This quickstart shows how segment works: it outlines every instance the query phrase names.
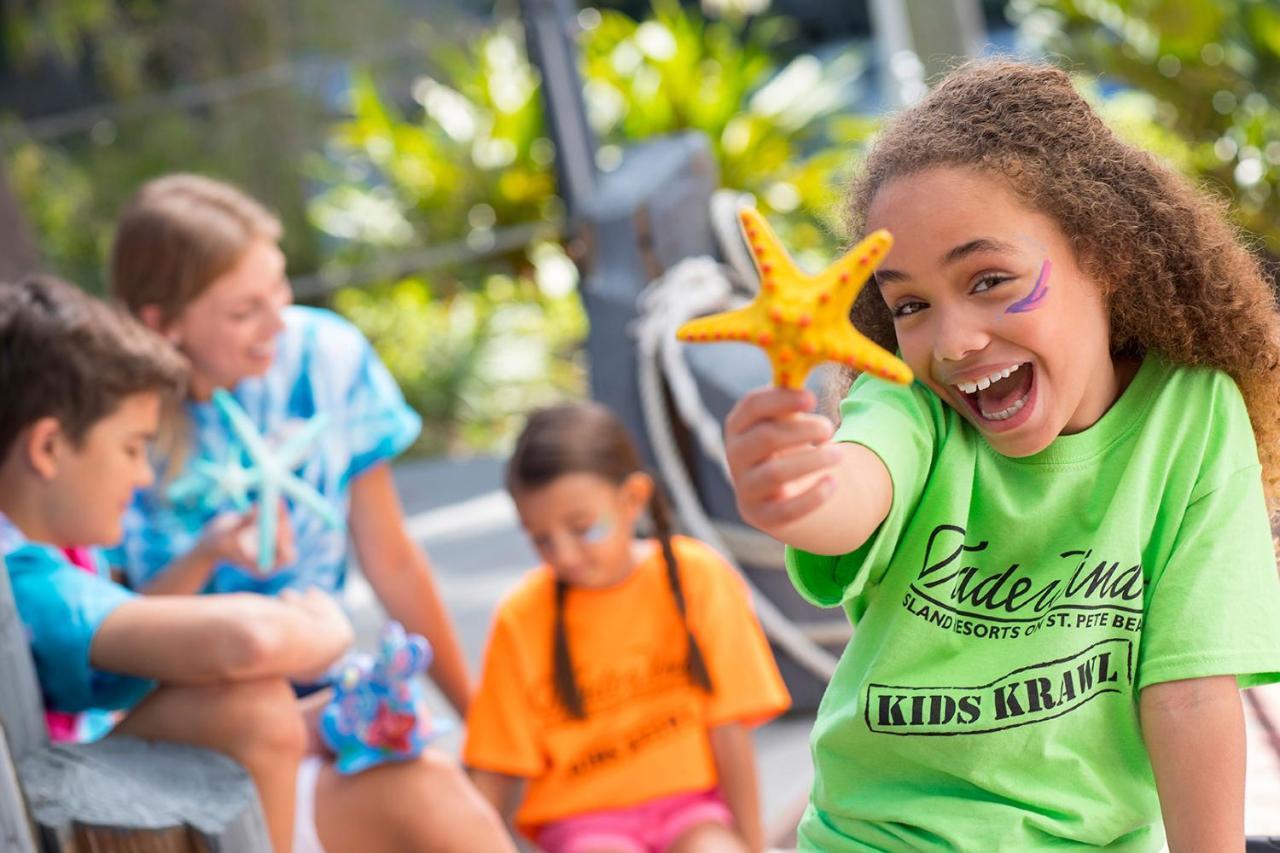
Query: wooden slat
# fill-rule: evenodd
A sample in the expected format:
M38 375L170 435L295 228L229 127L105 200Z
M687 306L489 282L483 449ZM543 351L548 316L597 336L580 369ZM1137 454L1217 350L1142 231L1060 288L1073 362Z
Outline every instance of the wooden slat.
M35 843L31 833L31 827L24 800L3 734L4 727L0 720L0 849L9 853L36 853Z
M115 736L94 744L49 746L17 764L20 777L34 821L50 853L57 851L144 851L154 853L207 850L240 853L268 853L270 847L262 811L249 775L236 763L223 755L192 747Z
M25 630L17 613L7 572L0 559L0 686L0 720L4 724L9 750L15 763L47 744L47 737L40 694Z

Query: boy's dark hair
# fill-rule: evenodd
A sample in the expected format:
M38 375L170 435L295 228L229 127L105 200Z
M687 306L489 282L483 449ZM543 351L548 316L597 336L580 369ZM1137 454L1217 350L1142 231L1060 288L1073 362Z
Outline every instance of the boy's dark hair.
M111 414L126 396L153 391L175 399L185 387L186 363L166 341L117 308L92 297L73 286L50 276L31 276L16 284L0 283L0 415L0 461L6 459L22 430L43 417L55 417L74 443L79 442L96 422Z
M588 473L620 486L628 476L644 470L626 428L610 410L596 403L562 404L540 410L529 417L506 469L506 487L511 492L546 486L561 476L573 473ZM656 482L649 510L664 559L669 586L684 626L687 644L686 669L691 682L706 691L712 688L703 653L688 626L686 601L671 540L673 531L669 506ZM585 718L584 699L574 677L564 618L564 603L568 587L563 581L556 580L555 625L553 641L554 685L558 700L573 718Z

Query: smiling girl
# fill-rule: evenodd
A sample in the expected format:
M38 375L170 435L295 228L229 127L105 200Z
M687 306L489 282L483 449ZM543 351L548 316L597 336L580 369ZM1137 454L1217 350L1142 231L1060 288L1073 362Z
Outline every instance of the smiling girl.
M849 204L854 232L889 229L896 243L855 305L854 318L871 339L900 353L918 379L909 388L858 377L841 405L839 427L812 413L809 394L779 390L754 391L735 408L726 425L728 456L743 518L788 544L788 570L801 593L822 606L843 605L858 627L823 700L812 736L817 779L799 837L805 850L1160 850L1165 831L1171 851L1242 849L1245 733L1238 687L1280 680L1280 595L1266 509L1280 474L1280 332L1271 291L1215 204L1167 168L1117 140L1058 70L997 60L963 67L889 125L869 154Z
M430 674L460 715L466 713L472 687L460 646L425 556L408 535L389 462L417 437L421 420L407 405L389 372L357 328L327 310L292 305L278 219L238 188L198 175L176 174L154 179L137 192L121 216L113 248L111 285L114 296L182 353L188 365L188 395L184 403L185 460L161 459L165 477L138 494L125 517L123 543L115 555L133 588L151 595L254 593L275 596L316 588L339 596L344 588L351 549L385 611L408 630L426 636L435 654ZM298 775L299 850L510 850L499 822L448 755L429 747L417 761L390 763L350 777L339 773L326 754L308 754ZM227 389L267 441L283 441L300 423L321 415L330 421L297 472L347 524L334 531L308 506L285 504L274 566L258 569L252 514L239 514L226 492L212 500L170 501L165 486L200 461L217 465L242 453L232 428L210 399L215 388ZM313 711L327 698L313 682L295 683Z

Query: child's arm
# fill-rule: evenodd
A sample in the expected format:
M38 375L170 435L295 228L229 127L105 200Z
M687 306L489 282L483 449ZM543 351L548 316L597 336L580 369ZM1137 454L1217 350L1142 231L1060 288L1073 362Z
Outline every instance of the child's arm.
M180 685L203 685L270 677L285 677L300 681L316 680L353 643L353 628L333 598L314 588L303 593L284 593L279 599L250 594L166 597L139 597L121 604L107 616L94 635L90 649L90 661L94 668Z
M766 846L759 805L759 796L753 744L749 730L739 722L713 727L710 731L710 740L721 793L733 814L737 829L751 853L760 853Z
M196 545L185 554L175 559L151 579L140 592L149 595L193 595L203 590L217 566L226 563L257 571L257 508L247 514L223 513L212 519L205 527ZM289 565L297 557L288 515L283 504L278 516L275 566Z
M892 482L885 464L870 450L858 444L830 442L834 427L825 417L810 413L816 402L810 392L770 388L751 392L736 405L725 422L726 451L740 514L746 522L784 543L812 553L832 555L848 553L862 545L886 518L892 501Z
M1143 689L1140 696L1140 716L1143 734L1155 776L1170 853L1194 853L1243 849L1244 837L1245 728L1239 690L1234 676L1220 676L1159 683Z
M452 621L444 605L426 556L409 538L405 529L403 512L389 466L385 463L374 466L352 482L349 520L351 533L360 566L390 617L401 623L407 631L420 634L432 645L433 659L428 672L460 716L465 717L471 699L472 685L466 662Z

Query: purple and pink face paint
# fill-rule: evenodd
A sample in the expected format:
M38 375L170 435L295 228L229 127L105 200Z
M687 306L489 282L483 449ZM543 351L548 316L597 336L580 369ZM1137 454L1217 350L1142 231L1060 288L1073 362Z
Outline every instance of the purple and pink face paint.
M1024 313L1035 310L1040 307L1049 291L1047 283L1052 267L1051 261L1047 258L1043 261L1041 269L1032 290L1024 297L1011 305L1005 310L1005 314Z

